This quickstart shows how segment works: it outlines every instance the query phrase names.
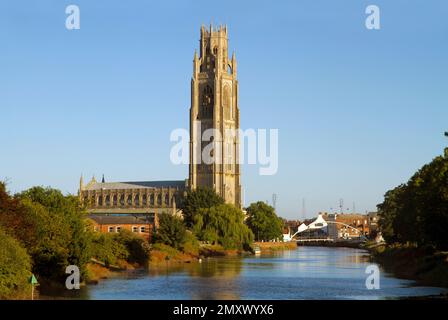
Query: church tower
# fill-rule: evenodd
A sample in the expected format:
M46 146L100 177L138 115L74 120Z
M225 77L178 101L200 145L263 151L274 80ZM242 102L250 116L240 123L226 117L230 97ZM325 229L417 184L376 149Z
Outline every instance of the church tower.
M238 96L237 65L234 53L230 59L228 53L228 35L226 26L215 28L211 24L209 28L201 27L200 46L199 57L195 51L193 63L193 76L191 82L190 135L190 158L189 179L191 188L210 188L223 197L226 203L235 204L239 209L242 205L241 200L240 165L238 160L239 154L239 136L237 132L240 126L240 118ZM206 129L215 129L218 134L208 135L211 130ZM204 154L210 154L209 160L205 158Z

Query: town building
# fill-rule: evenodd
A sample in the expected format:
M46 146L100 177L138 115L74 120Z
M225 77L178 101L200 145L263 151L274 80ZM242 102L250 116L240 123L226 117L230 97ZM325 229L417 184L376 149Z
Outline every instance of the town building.
M98 232L107 233L111 233L111 234L120 232L122 230L127 230L135 234L139 235L148 240L153 236L155 232L158 227L157 215L124 215L114 216L102 214L93 214L88 216L91 223L94 231Z

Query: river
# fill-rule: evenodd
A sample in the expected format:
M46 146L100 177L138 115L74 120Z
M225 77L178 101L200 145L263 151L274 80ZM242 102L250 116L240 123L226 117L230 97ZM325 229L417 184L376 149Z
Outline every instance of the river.
M79 291L76 298L87 299L244 299L393 299L415 296L437 295L448 291L442 288L416 286L413 281L398 279L380 269L380 289L367 290L365 282L368 276L365 272L368 265L372 264L369 260L368 251L349 248L299 247L294 250L277 252L258 256L213 258L204 259L202 263L195 263L133 271L121 274L116 277L101 281L98 285L87 286Z

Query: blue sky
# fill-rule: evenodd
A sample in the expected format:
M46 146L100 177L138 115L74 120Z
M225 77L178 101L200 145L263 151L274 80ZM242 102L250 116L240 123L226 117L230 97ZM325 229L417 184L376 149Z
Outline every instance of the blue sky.
M241 128L279 128L279 170L275 176L258 176L258 165L243 166L243 184L246 204L258 200L271 200L273 192L278 195L277 205L279 214L288 218L301 218L303 197L308 217L338 207L340 197L351 211L354 202L358 211L374 210L387 190L405 181L420 167L442 152L448 141L442 134L448 130L448 3L444 1L315 0L303 1L124 1L45 0L36 1L7 0L0 3L0 171L0 179L8 178L10 191L15 192L36 185L52 186L65 192L76 193L81 172L88 180L94 173L98 178L104 173L108 181L167 179L185 179L188 173L188 166L173 166L170 161L170 132L176 128L187 128L193 53L198 46L200 24L228 24L231 50L236 50L240 88ZM65 6L76 3L81 9L81 30L69 31L65 28ZM376 4L381 9L381 30L367 30L364 25L366 6Z

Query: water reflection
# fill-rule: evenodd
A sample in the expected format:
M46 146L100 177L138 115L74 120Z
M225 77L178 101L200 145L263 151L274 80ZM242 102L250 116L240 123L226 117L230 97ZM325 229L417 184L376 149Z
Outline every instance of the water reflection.
M88 287L83 297L91 299L382 299L439 294L448 290L437 288L416 287L412 281L398 279L381 270L381 290L367 290L365 286L365 267L370 264L367 252L362 250L345 248L301 247L296 250L277 252L268 255L252 256L243 258L233 257L204 259L203 263L194 263L152 267L148 270L134 271L116 278L102 281L97 285Z

